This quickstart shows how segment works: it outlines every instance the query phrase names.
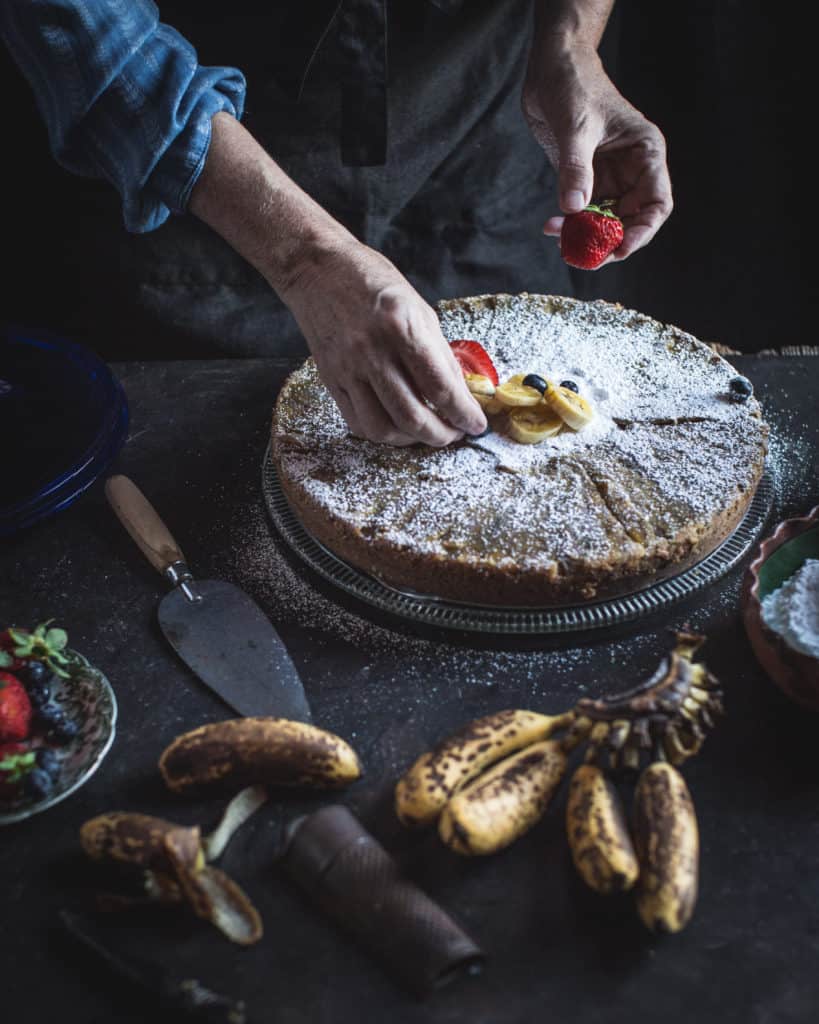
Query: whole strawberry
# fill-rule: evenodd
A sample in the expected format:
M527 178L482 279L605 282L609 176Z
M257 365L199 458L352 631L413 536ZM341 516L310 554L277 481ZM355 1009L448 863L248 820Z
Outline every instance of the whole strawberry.
M561 256L566 263L577 268L590 270L599 267L611 253L619 247L622 242L624 234L623 223L612 210L614 203L611 199L588 205L584 210L566 216L561 229L560 242Z
M32 716L32 707L27 693L23 685L17 677L6 671L0 671L0 741L15 741L24 740L29 736Z

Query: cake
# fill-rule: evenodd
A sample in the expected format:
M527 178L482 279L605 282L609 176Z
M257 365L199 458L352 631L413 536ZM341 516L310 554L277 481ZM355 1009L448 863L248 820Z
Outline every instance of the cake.
M289 376L280 392L273 415L271 457L287 499L306 530L342 560L396 588L464 603L516 607L543 607L582 603L635 591L698 562L730 535L745 513L764 468L768 430L755 397L734 392L737 370L711 347L682 330L613 303L525 293L480 296L442 301L436 306L445 339L477 339L489 353L502 380L532 371L555 380L571 379L593 407L595 417L583 431L566 430L538 444L520 444L497 430L438 450L421 445L406 448L381 445L351 436L311 357Z

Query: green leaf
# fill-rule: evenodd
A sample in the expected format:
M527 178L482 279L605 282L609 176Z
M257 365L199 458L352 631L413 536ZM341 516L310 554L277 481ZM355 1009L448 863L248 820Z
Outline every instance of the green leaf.
M66 647L68 640L67 632L62 629L56 628L52 628L47 631L45 635L45 643L51 650L52 654L61 651Z
M26 772L32 768L36 760L36 756L34 752L27 752L22 754L10 755L0 760L0 771L7 773L8 777L6 781L14 782L19 780Z
M781 586L809 559L819 558L819 526L797 535L772 552L759 569L759 598L763 599Z
M0 668L7 668L12 666L15 660L4 650L0 650Z

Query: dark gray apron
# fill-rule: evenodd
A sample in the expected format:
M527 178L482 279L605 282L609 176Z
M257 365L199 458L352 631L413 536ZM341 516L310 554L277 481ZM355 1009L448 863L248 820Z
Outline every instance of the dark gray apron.
M244 123L291 177L360 239L390 258L427 300L488 292L529 290L572 294L570 278L553 241L542 236L542 222L557 210L554 175L520 113L520 96L531 27L531 0L470 0L450 13L425 0L389 0L387 7L387 109L386 160L378 166L352 166L342 160L342 83L349 72L335 20L321 37L297 98L292 87L292 38L285 29L286 3L266 16L238 8L208 24L200 5L179 2L161 5L161 16L195 43L201 63L238 66L249 80ZM175 216L154 232L135 236L122 231L107 198L101 209L98 199L84 213L94 241L81 259L87 294L123 345L144 355L300 355L307 350L291 316L260 275L194 216Z

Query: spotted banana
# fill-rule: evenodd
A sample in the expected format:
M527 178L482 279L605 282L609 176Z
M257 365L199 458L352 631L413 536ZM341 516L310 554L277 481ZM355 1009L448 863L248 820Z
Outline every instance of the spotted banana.
M475 720L445 739L432 750L420 756L396 784L395 807L398 818L404 825L428 825L435 821L453 795L490 765L520 749L547 738L573 721L573 714L549 716L528 711L511 709L501 711Z
M174 792L187 792L211 787L221 789L258 784L336 788L346 785L361 776L361 766L355 751L342 739L334 734L306 723L271 717L248 717L207 724L177 737L161 754L159 767L166 784Z
M567 834L574 864L581 878L595 891L604 894L626 891L638 880L639 868L621 800L615 788L596 764L582 764L575 770L569 785L566 814Z
M108 906L137 905L141 902L175 904L187 903L196 915L211 922L230 940L244 946L259 941L263 933L262 922L257 910L242 889L221 870L207 865L199 827L185 827L148 815L126 812L113 812L100 815L84 823L80 830L81 846L88 857L97 862L112 864L135 873L141 880L142 898L123 895L118 904L116 894L107 894Z
M658 761L648 765L641 774L634 796L634 841L640 867L640 875L636 893L638 913L646 927L655 932L678 932L689 922L695 907L698 885L699 837L695 811L689 790L680 772L668 762Z
M439 834L444 843L457 853L468 855L491 854L506 847L530 829L542 816L565 773L567 759L560 741L548 739L531 744L503 759L453 796L445 806L439 818Z

